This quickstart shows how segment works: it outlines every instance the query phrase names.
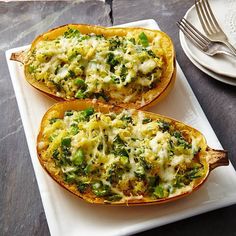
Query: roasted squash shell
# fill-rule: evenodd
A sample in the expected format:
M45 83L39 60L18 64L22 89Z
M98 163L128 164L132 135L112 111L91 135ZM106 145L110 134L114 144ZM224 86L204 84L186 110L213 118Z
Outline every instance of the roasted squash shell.
M71 100L76 99L75 97L71 99L59 96L48 87L45 83L36 81L29 72L29 63L27 63L30 52L33 52L37 45L41 42L45 40L53 40L59 36L63 35L68 28L73 29L79 30L83 34L89 34L102 35L107 38L114 36L125 36L129 33L132 32L139 34L144 32L147 37L149 42L158 39L159 44L162 50L162 54L163 66L162 73L158 83L146 90L142 92L136 96L136 100L130 102L118 101L112 97L108 101L109 104L118 105L124 108L134 108L136 109L149 107L155 104L161 100L169 93L172 88L176 78L176 73L175 54L174 47L172 41L169 36L165 33L157 30L152 30L140 28L108 28L97 26L89 25L69 24L51 30L39 36L33 41L29 52L22 52L12 54L11 59L20 62L24 64L25 79L35 88L59 101L66 100ZM128 96L131 94L127 94L124 96Z
M184 130L184 132L190 133L201 140L200 143L201 149L198 154L198 158L201 158L202 165L204 166L204 173L201 177L196 179L190 189L185 189L172 196L155 199L147 197L135 198L131 198L121 201L117 200L112 202L107 201L102 197L95 196L92 192L81 193L76 186L65 181L59 173L60 171L55 167L53 158L49 156L45 158L41 155L44 149L46 148L41 145L45 140L44 133L50 119L57 117L58 118L63 118L66 111L70 110L81 111L88 108L92 108L96 111L105 114L112 112L118 114L122 112L123 108L98 102L94 103L92 100L84 99L86 100L64 102L58 103L54 105L47 111L42 120L39 134L37 140L37 151L39 160L42 166L53 179L64 188L84 200L91 203L101 204L122 205L142 205L166 203L181 198L190 194L201 186L206 180L212 170L219 166L228 165L229 163L227 156L227 151L221 150L214 150L207 146L204 136L197 130L185 124L170 118L153 113L142 111L146 119L159 120L173 124L178 130ZM132 117L137 117L140 111L136 110L132 110Z

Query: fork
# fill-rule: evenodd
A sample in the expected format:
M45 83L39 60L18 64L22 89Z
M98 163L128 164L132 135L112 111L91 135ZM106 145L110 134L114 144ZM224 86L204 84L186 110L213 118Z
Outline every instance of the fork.
M225 54L231 56L235 56L231 51L227 51L224 46L219 43L215 42L213 42L210 40L199 31L189 22L184 18L183 17L180 21L176 22L176 23L179 28L184 34L195 46L206 54L210 56L213 56L217 54Z
M236 55L236 50L234 46L229 42L227 37L219 25L213 13L209 3L208 0L195 0L195 5L200 22L204 31L209 39L215 42L220 42L224 44Z

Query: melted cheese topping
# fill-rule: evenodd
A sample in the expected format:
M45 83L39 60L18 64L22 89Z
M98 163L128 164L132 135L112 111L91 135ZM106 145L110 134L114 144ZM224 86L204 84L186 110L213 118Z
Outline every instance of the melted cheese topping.
M101 197L106 201L115 201L124 202L130 199L140 199L147 197L152 199L165 198L177 195L182 191L189 191L193 186L195 180L202 178L205 174L204 166L199 158L200 154L201 146L202 139L194 136L193 134L177 129L174 124L161 120L153 120L146 118L144 113L140 111L135 117L132 110L123 110L120 114L111 113L105 114L95 111L91 108L81 111L66 111L64 117L60 119L56 117L49 120L47 125L43 131L43 140L38 144L43 160L53 164L48 168L58 169L57 171L67 183L75 185L81 193L91 192L97 197Z
M53 40L46 40L40 41L29 55L27 66L27 70L35 81L44 83L48 87L58 96L69 99L74 98L98 98L106 100L113 99L120 102L128 103L140 99L140 93L147 91L160 82L163 68L163 52L161 46L157 44L157 40L150 42L145 34L129 33L125 37L115 36L106 38L102 35L89 34L89 35L82 34L77 30L68 28L68 30L62 35Z

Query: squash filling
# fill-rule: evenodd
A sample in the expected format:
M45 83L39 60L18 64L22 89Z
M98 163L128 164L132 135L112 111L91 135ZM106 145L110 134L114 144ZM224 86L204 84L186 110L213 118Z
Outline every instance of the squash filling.
M72 185L82 194L91 194L96 198L102 198L106 202L125 202L131 199L147 199L152 200L172 197L184 192L191 191L195 182L203 178L206 174L206 168L200 154L205 151L202 145L202 137L199 137L187 130L181 129L173 122L160 119L153 119L147 118L143 112L139 111L137 115L133 115L134 110L124 110L118 114L111 112L106 114L95 111L92 107L81 111L69 110L65 112L63 118L53 117L46 121L46 125L43 129L42 133L42 137L38 145L41 155L42 160L46 163L46 167L50 172L60 176L67 184Z
M26 69L35 82L43 83L54 92L57 97L61 97L67 99L98 98L104 101L114 100L125 103L134 102L139 99L141 94L157 86L160 82L164 67L163 56L164 52L158 40L149 40L144 32L130 32L125 36L116 36L104 37L103 35L89 34L82 34L78 29L69 28L63 34L52 40L45 39L39 42L32 51L29 52Z

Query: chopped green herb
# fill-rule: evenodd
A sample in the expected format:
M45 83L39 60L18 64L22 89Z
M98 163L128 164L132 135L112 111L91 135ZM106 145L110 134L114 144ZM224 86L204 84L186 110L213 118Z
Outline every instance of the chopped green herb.
M145 118L142 120L142 124L146 124L151 122L153 120L149 118Z
M117 184L122 177L124 173L130 170L130 166L127 164L129 163L125 164L126 165L116 162L118 163L113 163L110 168L108 172L108 176L107 180L112 184Z
M121 164L124 165L128 164L129 162L129 158L126 156L121 156L120 159Z
M148 184L150 187L154 187L158 184L159 180L159 177L157 176L149 176L148 179Z
M74 183L76 179L76 174L72 172L73 173L68 172L70 173L66 173L65 176L65 181L69 183Z
M130 38L129 41L133 43L134 45L135 43L135 39L134 38Z
M158 121L158 125L159 127L163 132L168 131L169 131L170 127L170 123L163 121Z
M179 188L185 187L184 186L189 184L191 181L191 179L186 176L185 175L180 173L181 174L177 174L175 180L174 187Z
M200 173L198 168L195 168L191 170L186 173L186 177L192 180L197 178L201 177L201 173Z
M146 171L150 170L152 167L152 166L149 162L148 164L148 160L147 162L144 157L140 157L140 163L141 165L144 169Z
M56 83L56 82L52 80L49 82L53 82L52 83L55 87L58 92L60 92L62 89L62 85L58 83Z
M73 111L69 110L64 112L66 113L63 115L68 116L72 116L73 115Z
M72 124L70 128L70 132L72 135L76 135L79 131L78 125L76 124Z
M84 168L85 174L87 174L88 175L91 171L91 167L93 167L89 164Z
M51 118L49 121L50 125L51 124L55 123L58 119L59 118Z
M85 94L82 90L78 90L75 96L76 98L81 99L85 98L86 96Z
M100 93L96 93L95 96L96 99L100 99L105 101L108 102L109 101L109 97L102 91Z
M115 36L117 37L114 37L110 39L109 40L110 46L110 50L113 51L119 47L120 47L122 43L120 39L118 38L120 37Z
M178 131L174 131L173 136L176 138L182 138L182 136L180 132Z
M111 81L115 84L120 84L120 78L113 75L111 75Z
M75 153L72 158L72 162L77 166L79 166L83 164L85 160L85 158L84 153L82 149L78 149Z
M177 140L177 144L184 147L184 149L188 149L192 148L192 145L187 142L179 131L175 131L173 134L173 135Z
M144 167L143 166L139 166L136 170L135 172L134 172L136 177L141 179L145 179L146 176Z
M159 185L155 187L154 192L155 193L153 193L155 197L159 198L163 198L164 196L164 190L162 186Z
M114 140L113 143L113 150L115 151L113 151L116 156L124 156L128 157L129 156L127 150L125 148L125 142L121 139L119 135L117 135Z
M129 123L132 123L133 121L132 117L127 115L123 115L125 116L122 116L121 120L125 121Z
M61 67L61 65L58 65L56 68L54 73L55 73L56 76L58 72Z
M109 186L107 185L103 185L102 182L95 182L92 186L92 190L95 195L99 197L102 197L110 195L111 191Z
M58 150L56 149L54 150L52 155L54 159L58 160L59 154L60 154Z
M108 53L107 62L110 66L111 71L114 72L114 67L119 64L119 61L116 59L114 54L112 53Z
M64 37L67 38L71 38L80 36L80 31L76 29L68 28L68 30L64 32Z
M78 189L80 193L84 193L87 189L89 186L89 184L85 183L84 183L81 181L80 180L77 184L77 189Z
M122 196L118 194L113 194L113 195L106 197L106 201L107 200L111 202L118 201L122 199Z
M80 40L81 41L91 38L90 37L89 35L85 35L81 37Z
M124 66L126 65L122 65L120 76L123 83L124 82L126 77L128 73L128 69Z
M76 85L80 86L84 86L85 84L85 82L82 78L78 77L80 78L76 78L74 82Z
M148 38L147 37L145 33L143 31L139 36L140 42L142 45L142 46L146 47L149 46Z
M69 70L69 73L70 77L73 77L71 78L75 77L75 72L71 70Z
M68 58L69 62L70 61L75 58L78 54L77 52L75 52L71 53L71 54Z
M90 108L92 107L88 108L83 111L87 117L93 114L94 114L94 108Z
M62 139L61 144L62 146L66 147L70 147L71 145L71 138L70 137L66 137Z
M151 50L147 50L147 52L150 56L155 57L156 57L155 53Z
M36 67L35 66L31 64L30 66L29 64L29 73L34 73L36 69Z

